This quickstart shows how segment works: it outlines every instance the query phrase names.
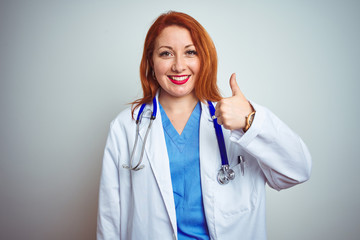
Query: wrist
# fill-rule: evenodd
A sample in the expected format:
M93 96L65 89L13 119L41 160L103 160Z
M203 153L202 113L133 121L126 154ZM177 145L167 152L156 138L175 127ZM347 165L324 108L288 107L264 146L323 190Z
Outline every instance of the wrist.
M245 122L245 128L244 126L243 130L245 133L251 126L253 122L255 115L256 112L253 110L249 115L245 117L246 121Z

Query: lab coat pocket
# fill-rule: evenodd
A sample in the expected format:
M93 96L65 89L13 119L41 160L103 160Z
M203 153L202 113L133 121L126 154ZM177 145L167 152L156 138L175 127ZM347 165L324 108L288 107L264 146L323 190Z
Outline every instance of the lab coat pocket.
M254 183L254 177L251 171L250 164L246 161L241 164L239 163L234 163L237 164L231 167L235 173L235 179L224 185L217 184L216 197L217 195L217 206L222 216L227 217L231 217L231 216L252 211L255 207L257 199L257 194L255 190ZM243 164L243 170L241 165L242 165Z

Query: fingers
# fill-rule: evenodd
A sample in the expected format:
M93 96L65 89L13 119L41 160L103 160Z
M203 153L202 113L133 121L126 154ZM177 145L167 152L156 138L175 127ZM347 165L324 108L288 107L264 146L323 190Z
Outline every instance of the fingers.
M221 116L220 116L215 119L213 120L216 120L218 124L223 126L225 128L231 130L230 126L228 125L225 117Z
M222 100L221 100L216 104L215 109L215 115L217 122L219 125L223 125L224 117L226 118L226 115L227 105L226 101Z
M221 125L223 125L223 122L221 117L219 117L216 119L218 124Z
M232 91L232 96L235 96L239 94L240 92L241 94L241 91L237 83L236 79L236 75L237 74L233 73L230 78L230 87Z
M221 125L222 125L222 119L220 113L221 112L217 109L216 108L215 115L216 119L218 124ZM219 104L217 104L216 106L217 108Z
M238 86L235 73L233 73L230 78L229 84L232 92L232 97L224 98L217 103L215 107L215 116L217 119L217 123L221 125L225 128L230 130L243 128L245 125L245 117L251 112L251 108L249 103Z
M242 97L240 98L245 99L245 97L242 92L237 82L236 78L236 74L234 73L233 73L230 78L230 82L229 80L231 91L232 89L232 96L235 97L233 96Z

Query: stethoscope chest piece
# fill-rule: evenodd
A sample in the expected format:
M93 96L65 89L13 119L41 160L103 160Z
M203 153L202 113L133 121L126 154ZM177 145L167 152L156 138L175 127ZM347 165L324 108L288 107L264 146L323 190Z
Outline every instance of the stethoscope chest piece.
M217 176L217 180L220 185L228 184L231 179L232 181L235 177L235 172L229 168L229 164L227 156L223 133L221 127L217 122L215 115L215 109L211 101L208 101L209 109L211 117L212 117L219 149L220 153L222 166L219 171ZM147 137L148 137L152 124L156 117L157 110L157 106L156 97L153 97L153 110L147 130L144 138L140 156L139 161L134 167L132 163L134 158L138 140L139 130L139 126L141 122L142 116L143 111L146 105L145 103L141 105L136 121L136 134L134 146L130 156L130 161L129 165L123 164L123 168L131 170L136 171L143 169L144 167L142 163Z
M219 170L217 177L217 179L220 185L228 184L231 179L232 181L235 177L235 172L231 169L229 167L229 162L227 156L225 143L223 134L221 126L219 125L215 116L215 109L211 101L208 101L208 104L211 117L213 120L216 136L219 148L221 159L222 166Z
M235 177L235 173L231 168L230 170L229 165L222 165L222 166L218 173L217 178L218 181L220 185L228 184L231 179L232 181Z

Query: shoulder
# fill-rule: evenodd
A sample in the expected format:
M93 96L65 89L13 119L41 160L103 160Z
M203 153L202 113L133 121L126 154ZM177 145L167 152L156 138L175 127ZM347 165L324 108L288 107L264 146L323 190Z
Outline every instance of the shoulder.
M129 126L134 122L135 122L132 118L132 108L129 106L120 112L112 121L110 125L111 129L115 129L122 128L128 126Z

